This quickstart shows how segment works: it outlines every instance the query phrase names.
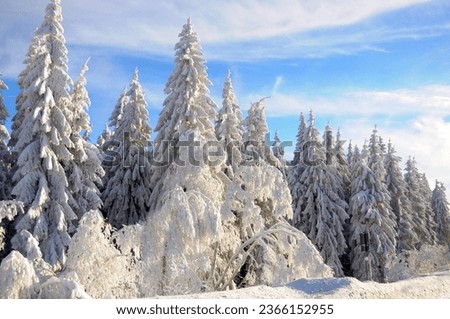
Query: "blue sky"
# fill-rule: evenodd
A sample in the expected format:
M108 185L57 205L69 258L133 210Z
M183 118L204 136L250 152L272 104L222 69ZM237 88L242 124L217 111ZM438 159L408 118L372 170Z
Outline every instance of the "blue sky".
M183 24L190 15L201 40L212 82L211 93L217 104L221 103L220 95L227 70L231 69L233 82L240 105L245 112L251 103L265 96L272 96L265 102L270 131L279 130L282 140L294 140L297 129L299 113L314 110L320 130L328 123L335 129L340 128L343 138L361 144L369 137L375 124L385 140L392 139L401 157L415 156L422 171L426 172L431 182L438 178L450 186L450 169L447 163L450 159L450 2L445 0L398 0L384 1L362 0L283 0L271 1L243 0L213 1L187 0L107 0L63 0L64 27L69 54L70 74L75 78L84 61L91 56L88 86L92 102L90 111L95 137L102 129L123 87L131 81L134 68L138 67L149 105L152 127L154 127L164 98L163 89L173 66L173 47ZM34 30L41 22L47 0L0 0L0 71L11 90L3 92L9 111L13 113L17 76L23 68L22 63Z

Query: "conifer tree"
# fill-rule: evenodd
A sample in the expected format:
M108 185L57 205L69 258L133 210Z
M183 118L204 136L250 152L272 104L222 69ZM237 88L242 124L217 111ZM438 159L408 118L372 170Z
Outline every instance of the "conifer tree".
M436 233L433 228L434 224L433 215L431 205L431 199L428 192L430 190L424 187L427 180L423 181L423 176L418 170L416 162L414 158L409 158L406 165L404 177L407 188L407 195L412 205L412 210L414 214L413 220L415 225L415 232L419 238L418 248L423 244L427 244L434 245L436 240Z
M68 118L71 124L72 132L70 137L73 145L70 151L73 155L73 159L65 164L66 173L72 198L71 205L80 219L87 211L100 209L102 203L98 186L102 184L102 179L104 172L99 157L99 153L96 147L88 141L91 130L90 118L87 112L90 102L89 96L86 87L87 81L84 74L88 71L87 61L83 66L80 72L79 77L72 90L70 96L71 100Z
M221 146L226 151L226 174L231 178L233 178L235 172L242 161L242 157L241 148L243 135L242 118L242 114L236 99L231 80L231 72L229 71L225 82L222 94L223 101L222 106L218 113L218 119L216 123L215 132Z
M432 194L432 207L434 214L434 218L436 225L437 242L440 244L450 245L450 213L449 204L447 200L446 193L446 189L444 185L440 182L436 180L436 184Z
M390 206L390 197L385 183L386 173L384 166L382 154L376 129L374 129L369 145L365 147L361 156L355 151L352 169L352 191L350 201L351 228L350 247L351 268L355 277L361 280L372 280L383 282L388 281L388 272L395 259L396 246L395 217Z
M120 145L117 149L117 153L122 157L119 165L113 168L114 174L110 178L102 195L104 200L103 210L104 210L110 223L117 228L121 228L124 225L134 224L145 218L150 207L151 186L150 188L151 169L146 148L148 144L152 130L149 125L149 120L147 106L142 88L139 82L138 73L136 69L127 94L127 102L124 106L121 120L117 122L117 126L115 132L115 137L120 139Z
M70 241L70 234L74 229L73 224L77 217L68 201L71 196L64 168L65 163L74 159L71 150L74 146L70 138L72 132L70 120L66 117L70 112L70 100L69 89L72 82L67 72L67 51L61 23L62 19L60 0L52 0L47 7L44 20L36 32L29 50L30 54L29 61L20 81L23 90L20 97L18 115L13 126L14 144L13 149L18 155L13 181L12 195L25 204L25 211L16 224L17 234L13 240L15 247L23 247L22 230L27 231L35 237L46 261L56 268L62 266L66 261L65 253Z
M303 157L303 148L305 144L305 140L306 124L305 119L303 113L301 113L299 121L298 133L297 134L297 139L294 156L291 167L289 169L287 175L287 179L292 198L292 205L294 214L293 221L293 225L298 228L300 227L300 214L304 207L303 205L304 199L303 195L306 191L306 186L300 182L300 178L305 168Z
M299 122L298 131L296 137L296 142L293 161L291 166L294 167L298 165L300 163L301 159L301 152L303 147L304 139L304 133L306 129L306 124L304 115L301 113L299 118Z
M279 160L274 156L266 142L266 136L269 132L263 102L267 98L262 98L257 102L253 103L249 109L247 118L243 121L245 132L243 137L244 143L244 160L248 162L249 165L266 162L275 167L281 168L282 166Z
M311 111L309 125L305 132L305 142L307 147L303 152L306 165L299 182L306 186L306 191L303 195L304 199L304 207L300 212L300 216L294 216L294 220L299 227L318 248L324 260L334 271L336 276L343 276L343 270L340 258L344 253L347 246L345 238L343 225L348 217L347 212L347 205L339 191L343 189L342 181L335 166L331 162L327 162L326 149L319 141L319 133L314 124L314 117Z
M216 106L209 95L208 87L211 83L208 78L204 59L197 33L194 30L189 18L179 35L179 41L175 46L175 66L166 85L165 92L167 96L156 127L158 134L155 141L154 167L151 186L153 190L152 199L152 206L147 223L146 241L154 243L145 248L143 252L149 274L158 285L154 288L158 294L180 293L186 291L199 291L210 285L214 264L214 256L223 233L221 211L223 188L221 164L224 159L219 158L218 163L211 163L208 157L202 151L210 145L218 145L213 125L217 117Z
M407 187L402 174L400 166L401 158L396 153L394 146L389 141L387 148L387 152L385 156L386 178L386 183L390 193L391 201L390 200L391 207L396 217L397 229L396 227L398 240L397 247L398 251L414 249L419 240L414 230L417 228L413 219L415 214L412 210L412 205L407 195Z

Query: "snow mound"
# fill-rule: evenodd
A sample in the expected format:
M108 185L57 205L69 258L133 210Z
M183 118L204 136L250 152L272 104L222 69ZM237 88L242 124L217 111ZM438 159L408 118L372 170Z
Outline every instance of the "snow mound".
M330 278L300 279L285 286L278 287L258 286L236 290L189 295L190 296L173 296L168 298L214 299L221 299L225 298L238 299L244 298L257 299L370 299L427 299L450 298L450 270L439 272L429 275L425 275L407 280L384 284L373 282L362 282L354 278L349 277L341 278Z

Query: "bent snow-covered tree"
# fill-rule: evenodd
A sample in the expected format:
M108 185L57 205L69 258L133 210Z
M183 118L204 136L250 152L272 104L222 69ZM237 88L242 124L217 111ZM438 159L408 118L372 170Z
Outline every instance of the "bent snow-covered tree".
M117 123L115 135L119 143L117 150L117 154L121 157L119 164L110 171L115 173L110 178L103 193L104 204L103 209L107 216L110 223L117 228L127 225L134 224L144 219L147 214L150 207L151 188L150 186L151 170L147 148L150 137L152 131L150 127L147 106L142 88L139 82L138 73L136 69L127 94L127 101L123 108L121 118Z
M21 246L21 238L22 230L26 230L37 239L45 260L56 268L62 267L66 259L65 253L70 241L70 233L74 231L73 224L77 217L68 201L71 196L63 164L74 159L70 150L75 146L70 138L72 131L69 120L65 115L69 114L68 105L70 100L69 89L72 82L67 72L67 51L61 23L62 18L60 0L54 0L47 6L44 20L37 30L29 52L34 52L22 77L22 92L19 113L21 118L16 118L13 134L16 138L13 149L18 155L13 181L12 195L25 204L25 211L16 224L17 234L13 240L17 248Z

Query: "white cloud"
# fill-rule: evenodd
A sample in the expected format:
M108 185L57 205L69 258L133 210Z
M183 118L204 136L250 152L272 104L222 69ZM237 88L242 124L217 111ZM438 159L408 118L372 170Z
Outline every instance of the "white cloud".
M416 88L418 89L402 89L387 91L351 91L335 97L322 97L312 98L297 92L292 92L288 93L280 92L281 78L277 77L272 90L271 99L267 100L266 105L267 114L271 116L297 115L302 111L313 109L316 114L332 114L335 116L344 114L370 116L378 114L388 116L398 116L406 114L430 114L442 116L450 114L450 86L446 85L432 85ZM258 95L254 93L244 99L246 101L253 99Z
M112 48L142 54L172 56L178 33L188 16L192 17L209 59L224 59L247 60L258 58L273 58L299 56L319 56L325 54L339 54L364 50L384 50L373 43L383 38L395 38L409 36L412 30L400 30L396 28L356 27L338 34L332 31L322 31L328 28L348 26L379 14L421 3L428 0L357 1L351 0L332 1L326 0L295 1L291 0L269 1L246 0L210 1L193 0L189 1L180 0L150 1L138 0L128 1L110 0L106 1L92 0L66 0L62 2L67 43L73 46ZM2 71L7 75L17 73L34 29L38 26L42 19L47 1L23 0L2 2L2 22L0 26L0 61L7 70ZM428 33L422 29L418 34ZM307 33L315 30L319 32L312 34Z

